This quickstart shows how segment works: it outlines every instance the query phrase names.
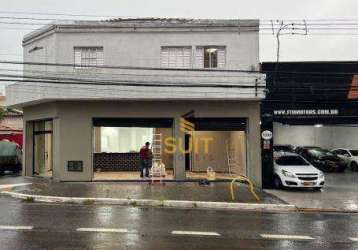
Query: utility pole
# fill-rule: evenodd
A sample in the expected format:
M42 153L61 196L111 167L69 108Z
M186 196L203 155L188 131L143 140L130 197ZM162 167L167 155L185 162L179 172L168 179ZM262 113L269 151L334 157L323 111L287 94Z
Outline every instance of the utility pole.
M308 33L307 22L305 21L306 20L290 22L292 21L274 20L269 21L271 22L272 34L276 36L277 45L276 54L276 66L275 64L273 83L275 85L277 75L279 66L280 56L280 51L281 45L280 36L285 35L307 35Z

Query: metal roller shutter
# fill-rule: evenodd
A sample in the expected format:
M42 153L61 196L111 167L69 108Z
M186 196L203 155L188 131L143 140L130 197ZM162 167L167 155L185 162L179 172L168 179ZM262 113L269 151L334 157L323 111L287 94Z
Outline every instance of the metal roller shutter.
M171 118L93 118L93 126L98 127L131 127L152 128L172 128L173 124L173 119Z
M245 131L246 129L247 122L246 118L188 118L187 120L194 123L195 125L195 131Z

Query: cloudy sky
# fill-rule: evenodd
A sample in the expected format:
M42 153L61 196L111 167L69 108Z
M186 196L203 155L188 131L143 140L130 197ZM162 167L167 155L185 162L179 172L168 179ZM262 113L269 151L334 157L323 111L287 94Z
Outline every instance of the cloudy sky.
M334 18L357 19L358 0L252 0L248 1L236 0L222 0L218 1L198 0L90 0L0 0L0 11L15 11L53 13L68 13L84 15L90 15L144 17L171 17L194 18L248 18L271 19L290 19L295 18L308 19ZM282 36L281 61L295 61L308 60L312 61L331 60L358 60L358 30L356 35L319 35L297 36ZM21 38L30 31L21 29L28 26L0 24L0 60L22 60ZM276 41L274 36L267 34L260 37L260 53L261 61L275 61ZM10 16L1 13L0 16Z

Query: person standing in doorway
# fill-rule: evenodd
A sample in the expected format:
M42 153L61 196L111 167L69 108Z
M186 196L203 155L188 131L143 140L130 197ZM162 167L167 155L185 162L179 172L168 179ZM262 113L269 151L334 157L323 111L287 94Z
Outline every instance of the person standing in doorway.
M145 178L146 177L149 177L149 170L151 166L152 154L152 152L150 148L150 143L148 142L146 142L144 146L140 148L140 172L141 170L140 177L143 178L145 174ZM145 170L145 173L144 172Z

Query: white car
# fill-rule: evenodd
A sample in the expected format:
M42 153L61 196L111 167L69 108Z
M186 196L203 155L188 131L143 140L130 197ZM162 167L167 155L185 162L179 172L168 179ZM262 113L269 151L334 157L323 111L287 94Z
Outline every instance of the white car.
M358 150L348 149L344 149L338 148L340 149L335 149L331 151L346 162L348 167L353 171L358 171Z
M274 157L274 184L276 188L288 187L301 188L312 188L316 190L320 190L324 185L325 180L324 173L310 164L310 163L301 156L295 153L286 152L288 153L283 153Z

